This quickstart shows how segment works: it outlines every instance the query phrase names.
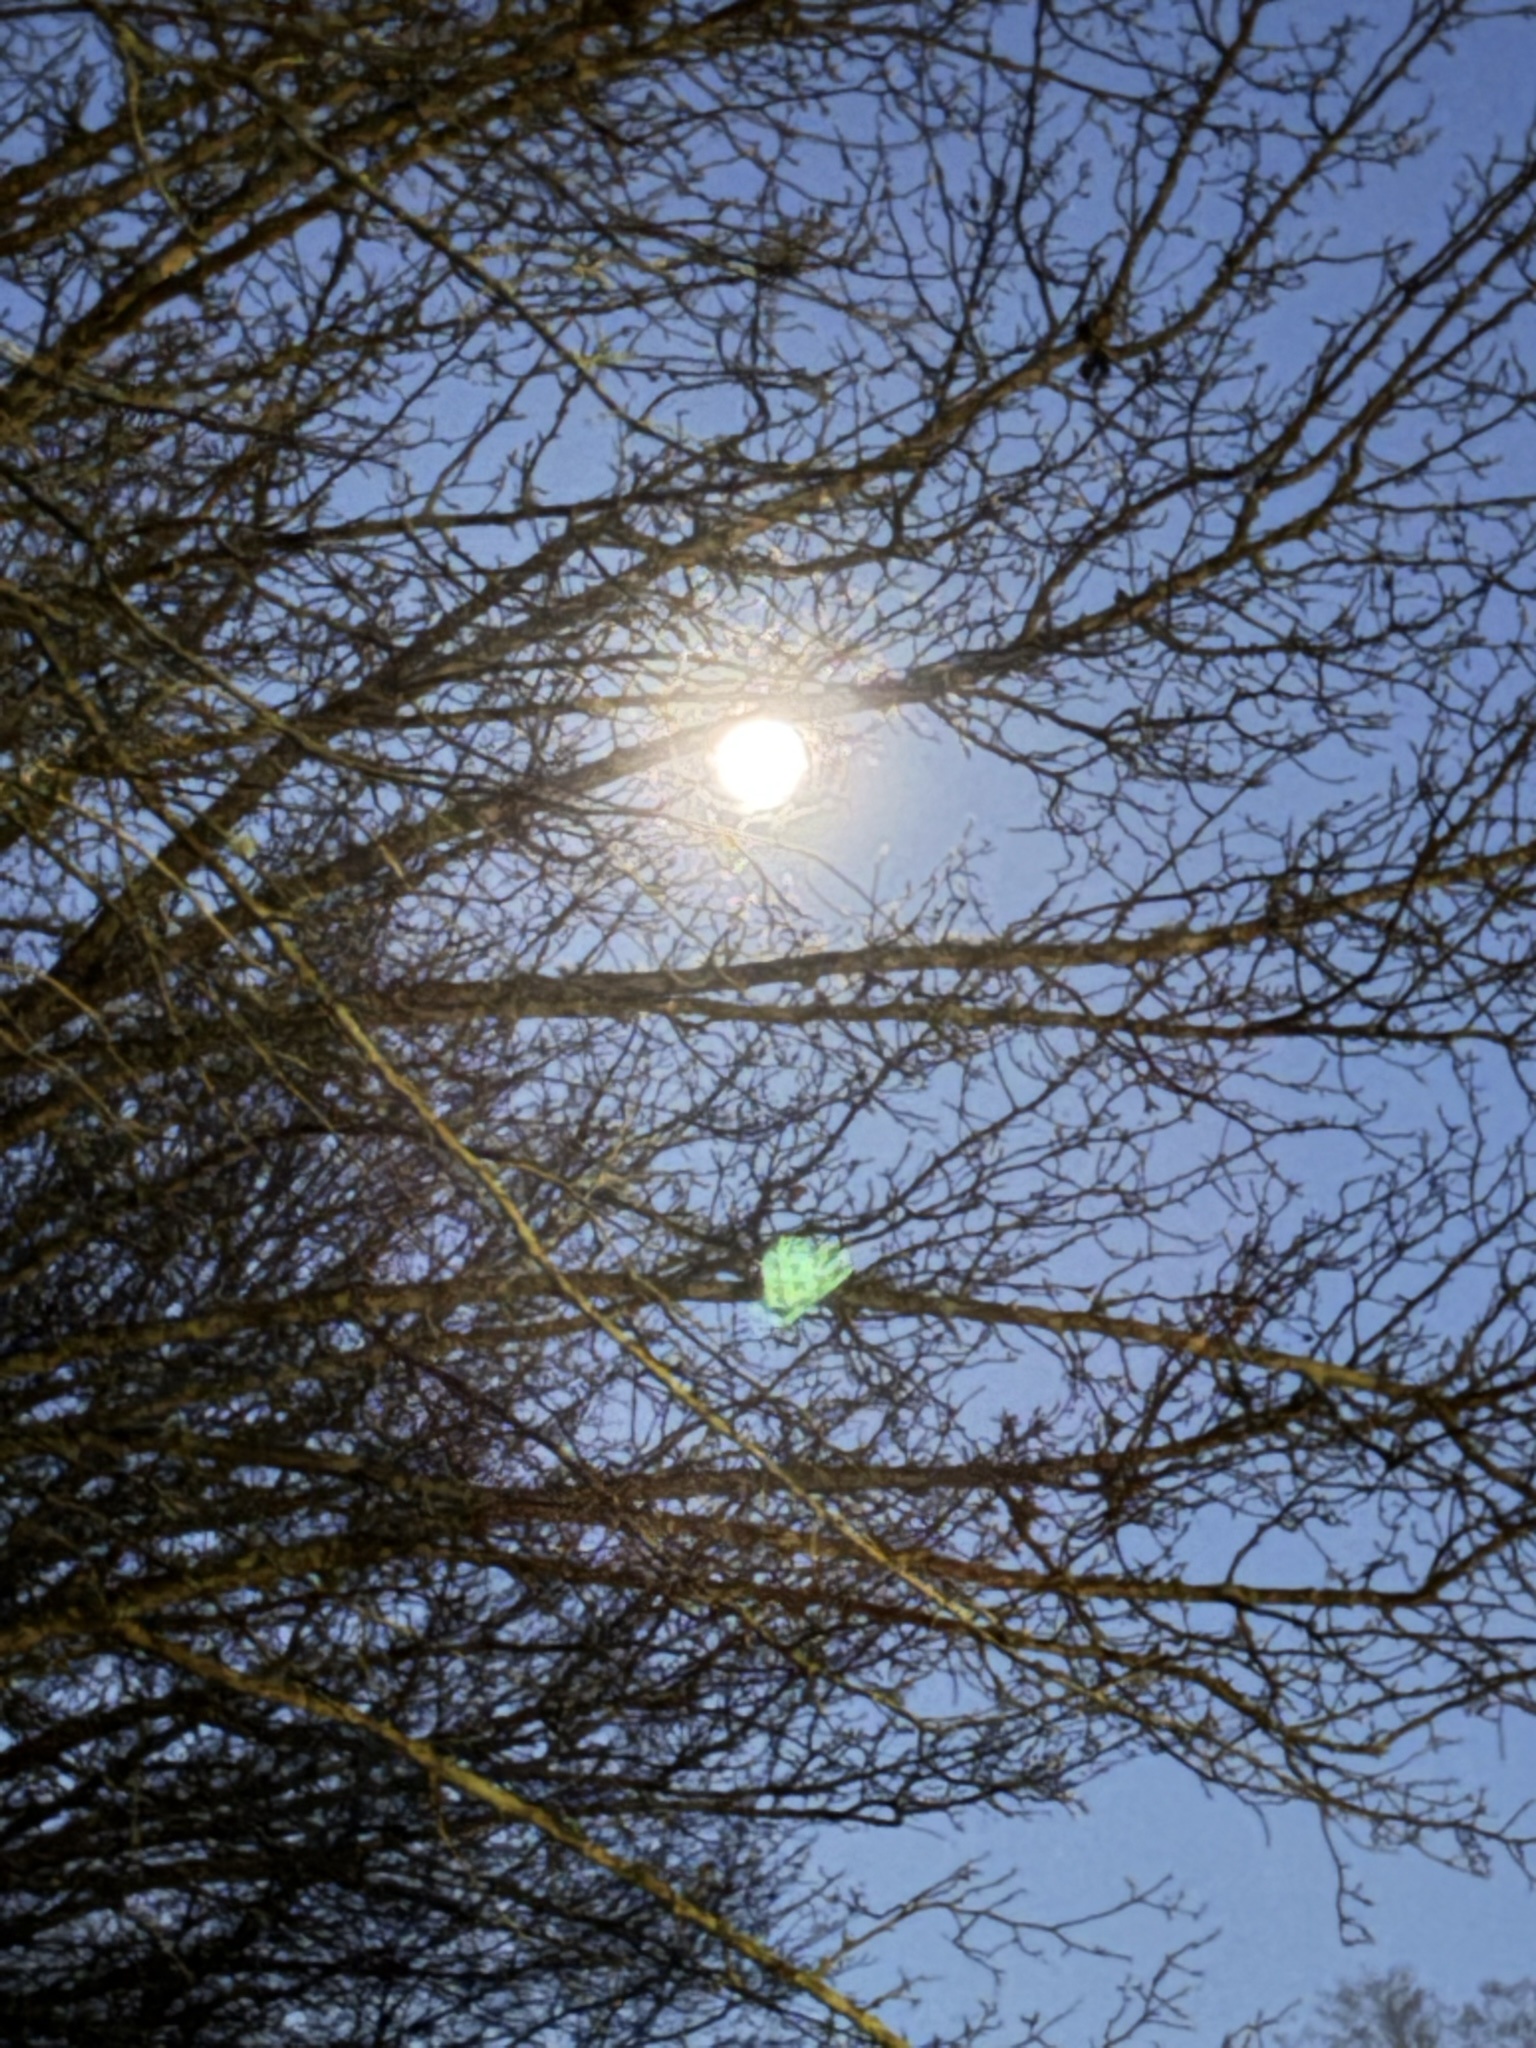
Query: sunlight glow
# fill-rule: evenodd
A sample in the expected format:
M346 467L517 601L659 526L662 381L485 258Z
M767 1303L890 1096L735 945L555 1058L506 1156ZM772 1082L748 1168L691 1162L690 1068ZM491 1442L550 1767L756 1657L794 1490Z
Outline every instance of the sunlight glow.
M746 812L774 809L788 799L809 769L809 757L802 737L792 725L771 718L752 718L735 727L716 748L713 756L717 775L728 796Z

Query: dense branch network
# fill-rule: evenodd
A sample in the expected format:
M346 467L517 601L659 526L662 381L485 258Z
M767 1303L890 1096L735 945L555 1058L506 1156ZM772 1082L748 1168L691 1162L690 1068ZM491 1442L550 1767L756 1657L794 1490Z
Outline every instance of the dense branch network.
M808 1828L1065 1805L1114 1763L1157 1752L1253 1802L1310 1801L1331 1840L1411 1841L1477 1868L1528 1837L1398 1760L1414 1734L1526 1701L1532 1638L1532 828L1531 509L1506 468L1525 432L1536 164L1529 135L1474 151L1423 249L1333 216L1341 180L1391 190L1431 145L1427 80L1500 20L1475 0L1421 0L1385 35L1343 21L1302 48L1280 4L907 6L871 0L234 7L100 3L7 23L0 179L0 861L5 1549L0 2015L28 2040L637 2043L916 2040L851 1967L930 1915L971 1961L1041 1930L964 1869L890 1909L827 1885ZM795 720L831 784L883 733L965 748L1007 776L1009 840L890 897L831 858L817 811L743 823L711 793L709 750L750 709ZM761 1254L789 1227L835 1231L856 1272L790 1335L755 1314ZM1177 1950L1113 2032L1176 2012Z

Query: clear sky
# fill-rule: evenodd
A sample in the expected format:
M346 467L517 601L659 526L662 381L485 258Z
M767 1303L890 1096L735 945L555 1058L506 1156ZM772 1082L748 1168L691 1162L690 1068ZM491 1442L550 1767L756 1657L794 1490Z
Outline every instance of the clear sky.
M1356 1909L1375 1946L1343 1946L1336 1926L1334 1866L1312 1814L1294 1808L1260 1817L1226 1794L1210 1793L1172 1762L1150 1759L1114 1770L1089 1789L1084 1813L1043 1813L1023 1823L968 1819L963 1830L933 1827L838 1837L827 1842L827 1860L864 1877L877 1900L909 1893L968 1856L984 1855L999 1872L1012 1867L1028 1890L1022 1909L1044 1922L1114 1906L1129 1888L1168 1877L1200 1919L1171 1923L1151 1913L1082 1933L1118 1951L1129 1943L1144 1971L1180 1942L1216 1934L1195 1960L1204 1977L1189 1999L1192 2034L1157 2025L1136 2037L1145 2047L1179 2040L1213 2048L1255 2016L1309 2001L1346 1972L1408 1963L1434 1988L1460 1999L1489 1977L1515 1978L1536 1969L1536 1905L1521 1874L1503 1864L1484 1880L1445 1870L1414 1854L1351 1853L1354 1877L1371 1903ZM784 869L804 888L833 886L791 850L802 846L866 885L880 866L882 900L923 881L966 832L992 847L978 862L980 908L994 927L1022 914L1035 892L1022 778L930 724L924 738L894 719L859 738L829 802L783 827ZM1506 147L1519 147L1529 117L1536 60L1533 10L1482 27L1473 56L1462 52L1425 73L1439 109L1440 143L1381 185L1340 198L1355 244L1377 232L1434 237L1458 159L1502 134ZM1118 1965L1040 1943L1037 1959L1007 1968L1000 2009L1062 2016L1052 2036L1065 2048L1096 2041L1114 2011ZM901 1956L933 1980L918 2010L892 2008L889 2016L919 2040L942 2040L988 1988L953 1952L940 1925L901 1940ZM1511 1727L1503 1754L1492 1730L1469 1725L1438 1767L1466 1784L1486 1784L1492 1813L1507 1815L1536 1793L1536 1730ZM1031 1395L1002 1372L977 1391L978 1406L1027 1407ZM1282 305L1270 341L1275 350L1307 346L1307 316ZM1338 6L1299 4L1290 15L1301 24L1336 20ZM850 1986L868 1995L889 1980L884 1967Z
M1536 1975L1536 1900L1524 1876L1504 1858L1484 1880L1441 1867L1417 1852L1350 1853L1353 1878L1372 1903L1355 1909L1374 1946L1343 1945L1335 1914L1336 1871L1314 1815L1295 1807L1257 1814L1226 1793L1212 1793L1172 1761L1148 1758L1113 1770L1088 1790L1085 1813L1043 1813L1025 1823L968 1817L962 1833L865 1831L829 1853L868 1878L876 1898L912 1891L964 1857L984 1855L1000 1870L1012 1867L1028 1889L1026 1911L1046 1922L1065 1912L1096 1911L1167 1875L1202 1918L1184 1924L1141 1914L1100 1930L1109 1949L1128 1949L1147 1968L1182 1941L1220 1931L1193 1961L1204 1975L1188 2002L1194 2033L1150 2027L1140 2040L1220 2048L1226 2035L1254 2017L1310 2000L1342 1975L1408 1964L1431 1987L1460 2000L1488 1979ZM925 874L971 823L999 849L981 868L1001 899L1028 880L1009 873L1009 771L986 756L966 757L948 735L926 744L893 723L852 771L846 808L830 834L841 858L853 857L847 840L885 829L889 881ZM1064 2048L1096 2040L1113 2011L1120 1967L1065 1955L1043 1943L1038 1962L1013 1964L1005 1980L1015 2005L1050 2016L1084 2002L1055 2032ZM1443 1731L1456 1742L1422 1771L1487 1788L1490 1816L1507 1817L1536 1795L1536 1725L1510 1717L1502 1744L1494 1727L1468 1720ZM985 1985L964 1968L936 1926L924 1943L902 1942L933 1980L921 2014L930 2027L959 2022ZM1025 1407L1029 1392L1003 1372L991 1382L998 1406Z
M1203 1786L1174 1763L1154 1758L1115 1769L1090 1789L1084 1814L1044 1813L1024 1824L968 1818L963 1832L869 1833L842 1843L848 1867L866 1876L877 1899L912 1890L967 1856L984 1855L1029 1888L1024 1910L1047 1922L1070 1910L1095 1911L1167 1874L1200 1920L1169 1924L1148 1913L1101 1930L1107 1947L1133 1951L1144 1970L1184 1939L1219 1933L1192 1961L1204 1976L1187 2001L1193 2032L1152 2025L1137 2039L1215 2048L1252 2018L1296 2005L1290 2026L1341 1976L1407 1965L1431 1988L1460 2001L1486 1980L1536 1976L1536 1895L1506 1857L1484 1879L1445 1869L1417 1852L1349 1852L1352 1878L1369 1902L1353 1907L1371 1945L1344 1945L1337 1930L1335 1867L1314 1816L1296 1807L1260 1815ZM982 904L994 925L1019 914L1031 895L1027 840L1018 836L1020 779L992 758L970 755L934 725L924 740L893 720L857 752L834 806L797 827L797 838L861 878L880 859L885 896L923 879L966 831L993 849L978 862ZM1433 238L1458 161L1500 139L1511 153L1523 147L1536 101L1536 8L1518 7L1423 75L1434 94L1439 141L1425 157L1401 166L1388 185L1346 197L1350 227ZM1095 2040L1113 2012L1120 1967L1040 1945L1037 1959L1008 1968L1000 2010L1064 2016L1052 2036L1068 2048ZM1468 1720L1443 1729L1451 1744L1421 1769L1487 1790L1489 1815L1506 1819L1531 1800L1527 1824L1536 1823L1536 1724L1511 1717L1503 1731ZM957 2024L985 1983L965 1969L937 1926L924 1941L904 1939L902 1953L933 1980L920 2009L927 2027ZM996 1402L1019 1410L1028 1394L1000 1374ZM1307 4L1291 10L1300 21L1337 19L1337 7ZM1507 487L1536 488L1523 456ZM891 2015L926 2040L915 2010Z

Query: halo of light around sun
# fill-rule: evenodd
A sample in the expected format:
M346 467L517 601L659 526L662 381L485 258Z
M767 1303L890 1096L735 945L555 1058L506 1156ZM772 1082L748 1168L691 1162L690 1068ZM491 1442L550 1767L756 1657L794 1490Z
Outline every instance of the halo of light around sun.
M794 726L776 719L759 717L746 720L732 729L714 750L713 759L717 777L730 799L747 812L774 809L790 797L809 769L809 757L804 741Z

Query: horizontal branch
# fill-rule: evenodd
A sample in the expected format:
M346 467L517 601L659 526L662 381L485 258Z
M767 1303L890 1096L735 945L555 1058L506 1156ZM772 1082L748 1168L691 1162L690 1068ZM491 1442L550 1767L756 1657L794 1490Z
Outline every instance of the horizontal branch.
M135 1324L107 1324L0 1356L0 1379L56 1371L76 1359L104 1360L183 1344L211 1344L267 1328L376 1318L398 1314L440 1314L471 1304L570 1297L547 1273L470 1276L446 1282L350 1285L213 1305L189 1315ZM855 1276L837 1291L837 1314L910 1316L1085 1335L1216 1361L1251 1364L1276 1374L1297 1374L1316 1386L1341 1387L1380 1395L1390 1401L1414 1402L1428 1392L1379 1373L1218 1333L1096 1309L1073 1310L952 1292L907 1288L870 1276ZM617 1303L749 1303L759 1298L756 1282L696 1277L681 1281L605 1269L570 1269L563 1277L586 1298Z

